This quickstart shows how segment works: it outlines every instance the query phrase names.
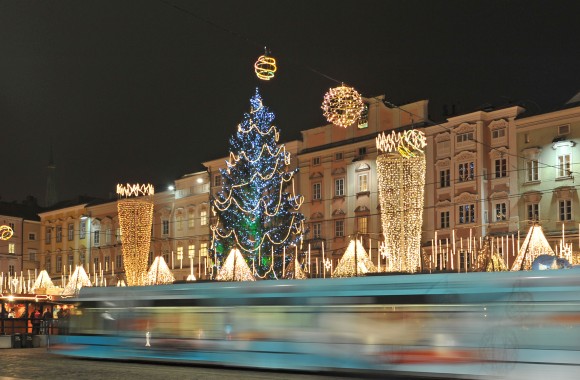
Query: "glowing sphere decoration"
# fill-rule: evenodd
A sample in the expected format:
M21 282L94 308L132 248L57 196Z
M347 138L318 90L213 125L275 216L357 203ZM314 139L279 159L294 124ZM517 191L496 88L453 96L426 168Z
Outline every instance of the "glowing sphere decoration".
M264 80L269 80L273 78L277 69L276 60L272 57L265 55L261 55L258 59L254 64L255 72L258 78Z
M13 235L13 231L11 227L7 225L3 225L1 226L0 227L0 240L6 240L10 239Z
M361 96L354 88L342 85L341 86L329 89L325 96L321 107L328 122L338 126L346 128L351 125L360 118L364 109L364 105Z

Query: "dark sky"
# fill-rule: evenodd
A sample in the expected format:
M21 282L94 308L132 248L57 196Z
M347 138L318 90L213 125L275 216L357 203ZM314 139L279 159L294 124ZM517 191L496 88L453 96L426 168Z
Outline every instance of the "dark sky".
M366 98L383 94L395 104L429 98L431 119L441 120L443 104L455 104L461 114L487 103L526 102L531 112L546 112L561 105L579 91L580 47L579 3L575 1L349 1L331 0L255 1L251 0L191 1L178 0L104 1L30 1L0 1L0 156L3 171L0 186L2 200L23 200L28 194L44 200L50 141L54 149L59 200L83 194L105 196L114 191L116 182L149 182L157 185L168 183L185 174L203 170L202 162L227 155L228 139L247 110L255 87L259 85L266 103L276 114L282 142L301 137L298 131L325 125L320 107L325 91L337 85L331 78L353 86ZM253 72L253 63L267 45L278 62L277 78L269 82L258 81Z

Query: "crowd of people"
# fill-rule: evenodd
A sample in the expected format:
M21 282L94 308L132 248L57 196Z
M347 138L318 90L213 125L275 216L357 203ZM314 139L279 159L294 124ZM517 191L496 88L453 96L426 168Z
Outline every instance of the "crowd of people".
M49 334L56 333L57 329L59 334L65 334L68 329L68 324L70 316L70 308L66 306L55 305L52 309L46 307L43 312L41 307L37 306L32 310L28 316L32 330L31 331L33 335L42 334ZM0 315L1 319L27 319L26 310L18 310L12 306Z

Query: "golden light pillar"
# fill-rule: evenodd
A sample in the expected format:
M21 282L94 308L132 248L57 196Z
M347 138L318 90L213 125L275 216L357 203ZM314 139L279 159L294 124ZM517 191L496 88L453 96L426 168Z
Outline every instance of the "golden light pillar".
M152 198L155 190L151 184L142 185L138 184L130 185L117 184L117 193L119 197L117 204L120 227L121 231L122 251L126 277L128 286L132 286L145 285L147 277L147 269L148 259L151 237L151 231L154 205Z
M386 271L416 272L420 268L421 239L426 163L423 149L426 145L426 139L423 132L415 130L410 130L402 132L388 134L382 133L376 139L377 149L383 153L377 157L377 173L382 224L384 239L380 247L381 255L387 260Z

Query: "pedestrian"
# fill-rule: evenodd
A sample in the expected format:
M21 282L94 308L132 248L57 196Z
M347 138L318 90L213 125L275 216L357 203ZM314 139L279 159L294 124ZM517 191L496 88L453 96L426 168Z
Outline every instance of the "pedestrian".
M32 326L32 335L36 335L40 333L40 328L41 320L42 316L38 308L37 308L31 312L30 317L31 322Z
M48 306L42 316L42 321L44 328L42 332L42 333L46 334L50 334L51 333L51 329L53 317L53 314L49 309Z

